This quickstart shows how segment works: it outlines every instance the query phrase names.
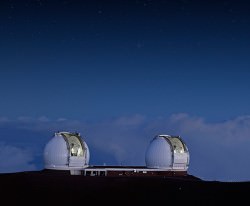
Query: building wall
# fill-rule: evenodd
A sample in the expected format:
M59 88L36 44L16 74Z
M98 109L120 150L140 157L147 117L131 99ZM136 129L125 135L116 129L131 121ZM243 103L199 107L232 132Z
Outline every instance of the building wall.
M185 176L187 175L187 171L141 171L141 170L139 171L135 169L136 170L130 171L125 171L127 170L121 171L123 170L118 171L114 170L109 170L105 171L91 170L85 171L83 174L86 176L170 176L168 177L175 176Z

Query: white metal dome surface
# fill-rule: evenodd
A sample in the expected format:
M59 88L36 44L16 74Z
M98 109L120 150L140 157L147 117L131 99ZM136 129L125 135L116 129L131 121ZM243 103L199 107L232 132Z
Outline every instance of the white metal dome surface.
M171 148L168 142L162 137L158 137L160 138L156 138L152 141L147 149L145 158L146 162L146 166L149 168L170 168L172 163L172 153Z
M182 139L178 136L162 135L158 135L154 137L154 138L150 143L146 151L145 158L146 166L149 168L156 168L170 170L185 170L185 172L188 168L189 160L189 153L187 148L185 144Z
M55 133L54 137L46 144L44 151L44 160L45 168L48 169L60 169L64 170L71 169L83 168L88 166L90 155L89 149L86 143L80 136L81 135L77 133L61 132L57 132L59 133Z

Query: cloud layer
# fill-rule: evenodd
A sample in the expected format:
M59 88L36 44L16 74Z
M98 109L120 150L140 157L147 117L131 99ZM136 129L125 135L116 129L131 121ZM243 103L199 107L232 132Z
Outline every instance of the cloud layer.
M6 145L5 143L0 143L0 154L1 158L0 165L0 172L3 173L17 172L26 171L32 171L36 170L36 167L34 163L32 163L34 156L33 154L28 151L28 150L15 147L10 145Z
M97 164L122 165L145 165L144 158L146 149L150 141L155 135L160 134L180 135L187 145L190 152L190 160L189 173L207 180L236 181L250 180L250 162L248 158L250 151L249 147L250 143L250 116L240 116L233 119L222 122L206 122L203 118L191 116L188 114L180 113L165 117L161 117L154 119L150 119L142 115L135 115L127 117L121 117L95 122L85 122L60 118L56 120L51 120L46 117L40 117L36 119L28 117L21 117L15 120L10 120L4 117L0 118L0 140L2 143L0 146L0 154L7 154L9 158L8 163L0 163L0 171L9 171L26 170L35 169L35 163L37 168L42 167L42 155L43 147L56 131L79 131L89 146L91 154L90 164ZM14 134L19 132L18 138L14 138L9 134L8 138L3 135L6 128ZM14 153L19 155L12 156ZM36 159L36 162L31 162Z

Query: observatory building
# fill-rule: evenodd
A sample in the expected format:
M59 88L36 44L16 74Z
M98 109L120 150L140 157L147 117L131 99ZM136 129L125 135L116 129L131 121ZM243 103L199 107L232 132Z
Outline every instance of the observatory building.
M146 149L145 158L146 166L90 166L89 164L90 154L88 146L84 139L80 135L79 133L61 132L57 132L53 137L46 145L44 151L44 159L45 169L50 170L61 170L68 171L72 175L97 176L183 176L187 175L187 172L190 158L187 146L183 141L180 136L162 135L158 135L153 138Z
M178 136L162 135L158 135L151 141L146 151L145 160L147 169L148 168L156 168L170 170L186 170L188 169L189 159L189 153L187 148L182 139Z
M73 171L78 170L78 171L84 168L88 167L89 161L90 156L89 149L86 143L81 137L79 133L59 132L53 136L53 137L46 145L44 151L44 159L45 169L62 170L71 170Z

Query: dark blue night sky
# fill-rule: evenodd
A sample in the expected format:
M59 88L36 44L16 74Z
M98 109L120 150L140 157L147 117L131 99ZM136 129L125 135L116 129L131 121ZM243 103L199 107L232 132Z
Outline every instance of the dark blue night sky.
M153 136L161 133L168 134L181 135L191 150L190 173L206 179L227 180L250 180L250 150L247 146L250 142L250 55L250 2L241 0L237 1L147 0L133 0L129 1L113 0L60 1L36 0L25 1L10 0L0 2L0 154L19 154L15 157L10 157L7 163L0 162L0 172L7 172L39 169L43 168L42 157L43 147L55 131L62 130L79 131L85 137L90 148L92 164L144 164L144 149Z

